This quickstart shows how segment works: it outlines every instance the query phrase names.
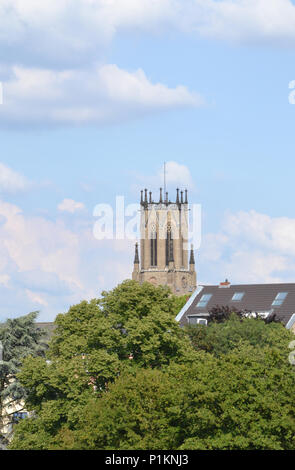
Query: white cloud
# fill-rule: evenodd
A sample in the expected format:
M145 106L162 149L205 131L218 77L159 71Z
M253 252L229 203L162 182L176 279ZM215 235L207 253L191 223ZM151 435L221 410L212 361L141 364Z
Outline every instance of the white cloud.
M4 84L4 103L0 108L0 120L4 124L14 123L39 124L78 124L91 123L98 124L119 121L157 111L162 111L182 107L192 107L202 105L202 100L199 95L190 92L183 86L169 88L160 83L151 83L141 69L134 72L128 72L114 65L102 65L86 71L71 70L61 71L46 70L34 68L13 67L13 73Z
M2 163L0 163L0 193L7 192L12 193L20 191L26 190L30 185L27 179L22 175L18 173Z
M295 8L293 3L289 0L223 0L219 1L209 0L198 0L194 2L195 12L191 19L185 22L185 27L196 31L201 35L238 42L253 43L260 42L286 46L295 45Z
M48 306L48 302L43 298L43 296L39 294L28 289L25 290L25 291L29 299L32 303L47 307Z
M96 57L102 48L120 31L133 30L154 30L166 24L175 24L179 2L174 0L111 0L75 0L75 2L67 0L43 0L39 2L35 0L1 0L0 11L0 21L1 25L0 42L2 51L9 59L9 52L14 51L19 63L44 60L44 55L47 61L54 63L63 63L68 60L73 63L86 63L90 57Z
M195 33L202 36L249 43L258 41L295 46L295 7L291 0L123 0L52 0L1 0L0 9L0 42L2 57L9 62L14 59L17 63L38 64L84 64L96 58L115 35L124 32L164 32L176 30L186 33Z
M168 192L169 197L172 201L176 196L176 192L172 195L170 195L169 191L172 187L174 192L177 186L182 190L186 189L190 190L194 190L194 185L192 176L189 168L185 165L179 163L175 161L168 161L166 164L166 188ZM134 184L133 183L132 188L134 192L138 196L140 190L147 188L153 192L153 196L155 200L159 197L159 187L164 187L164 163L158 170L155 174L151 175L136 173L133 178L139 182Z
M73 230L68 227L68 219L60 216L55 220L50 220L42 216L36 217L28 216L19 207L0 200L0 294L2 301L0 307L0 317L3 318L40 309L42 313L39 319L44 320L53 319L57 313L65 311L72 305L84 299L98 297L102 290L111 288L124 279L131 277L134 248L132 241L118 240L95 240L92 231L94 220L76 217L78 221ZM233 283L294 282L295 276L295 219L281 217L277 218L251 211L227 215L219 232L205 235L196 262L198 277L206 282L217 283L227 278Z
M141 32L159 34L174 31L238 43L257 43L295 47L295 7L291 0L126 0L77 0L73 1L65 0L2 0L0 6L0 36L1 58L0 69L1 79L4 84L4 103L0 108L0 122L1 126L18 125L69 125L117 123L155 112L184 107L202 106L202 98L182 85L171 88L161 83L153 83L142 70L128 71L111 64L103 65L106 55L106 47L115 35L127 32L137 34Z
M204 236L200 252L200 258L202 278L205 278L204 273L217 283L227 277L233 282L253 283L262 282L294 282L295 276L295 219L284 217L272 217L252 211L226 215L221 232L214 234L208 234Z
M267 249L275 253L280 253L286 255L295 256L295 219L284 217L273 218L267 215L257 213L257 212L253 210L249 212L245 212L241 211L236 214L229 214L226 219L225 224L225 231L241 241L245 241L249 244L253 244L262 248Z
M0 200L0 294L2 301L0 307L0 317L5 318L14 315L20 315L31 311L40 309L42 313L40 318L44 320L53 319L57 313L65 311L72 305L84 299L88 299L99 296L102 290L111 288L124 279L132 276L133 243L128 241L103 240L99 241L94 238L92 231L94 220L82 218L78 218L74 230L68 227L68 220L59 216L56 220L48 219L42 216L36 217L26 215L19 207ZM114 251L119 255L114 258Z
M5 285L3 286L8 287L10 279L10 276L5 274L1 274L3 275L0 275L0 284Z
M66 212L72 213L72 214L78 211L85 209L85 205L83 203L74 201L75 200L69 199L64 199L58 206L58 210Z
M190 189L194 186L191 174L189 168L185 165L180 164L174 161L168 161L166 164L166 178L167 184L171 184L173 187L178 185ZM159 173L159 177L163 176L163 170Z

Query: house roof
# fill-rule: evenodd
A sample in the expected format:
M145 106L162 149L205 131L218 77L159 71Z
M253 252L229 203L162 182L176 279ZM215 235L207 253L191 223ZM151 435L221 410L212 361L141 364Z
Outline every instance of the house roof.
M295 283L269 284L240 284L234 285L223 283L219 286L213 285L201 286L197 289L176 318L182 326L188 323L188 316L193 315L202 316L206 317L211 309L217 306L227 306L232 307L236 310L246 310L258 313L275 313L277 318L290 328L291 315L295 314ZM281 305L273 305L274 300L279 293L287 293L286 297L283 301ZM198 305L203 295L212 294L206 306L200 306ZM240 301L234 301L233 297L235 293L245 293Z

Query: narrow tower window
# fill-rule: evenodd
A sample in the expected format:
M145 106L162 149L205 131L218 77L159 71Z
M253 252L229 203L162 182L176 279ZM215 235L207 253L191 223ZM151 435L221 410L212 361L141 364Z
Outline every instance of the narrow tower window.
M173 248L174 250L173 244L173 240L172 236L171 225L168 225L167 229L166 246L166 266L169 266L169 260L170 262L171 253L173 256Z
M151 266L157 266L157 232L153 232L151 238L150 243L151 241Z

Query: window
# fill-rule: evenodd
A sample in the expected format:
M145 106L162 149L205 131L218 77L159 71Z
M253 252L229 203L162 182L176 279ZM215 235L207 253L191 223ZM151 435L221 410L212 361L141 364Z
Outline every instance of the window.
M151 266L157 266L157 233L155 232L153 232L152 235L150 242L151 242Z
M212 296L212 294L204 294L201 298L197 305L197 308L202 307L202 308L207 306L208 303Z
M196 317L198 316L188 316L188 322L190 325L194 325L198 324L203 325L207 325L207 319L201 318Z
M288 294L289 293L283 292L279 292L281 293L278 293L275 299L272 304L272 306L281 306L283 303Z
M232 296L232 301L241 301L244 296L244 292L238 292L234 293L233 298Z
M15 424L19 422L19 421L24 419L28 417L28 413L26 412L14 412L12 418L12 422Z
M169 266L169 262L171 258L172 260L174 256L173 236L172 238L171 226L168 225L167 231L166 246L166 266Z

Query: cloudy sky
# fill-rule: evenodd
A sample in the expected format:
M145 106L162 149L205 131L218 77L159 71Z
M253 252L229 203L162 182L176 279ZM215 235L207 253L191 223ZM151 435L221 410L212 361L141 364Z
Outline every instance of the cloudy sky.
M0 107L0 320L38 310L42 321L50 320L81 299L98 296L102 290L111 288L132 274L133 242L128 240L98 240L93 237L94 207L100 203L115 205L116 196L125 195L126 204L138 202L139 189L147 186L156 192L162 182L162 165L166 160L168 189L173 194L177 185L189 188L189 201L202 204L202 242L196 257L199 282L216 283L228 277L233 283L295 281L294 137L295 121L295 99L289 84L295 77L295 2L287 0L43 0L0 0L0 80L3 86L3 103Z

